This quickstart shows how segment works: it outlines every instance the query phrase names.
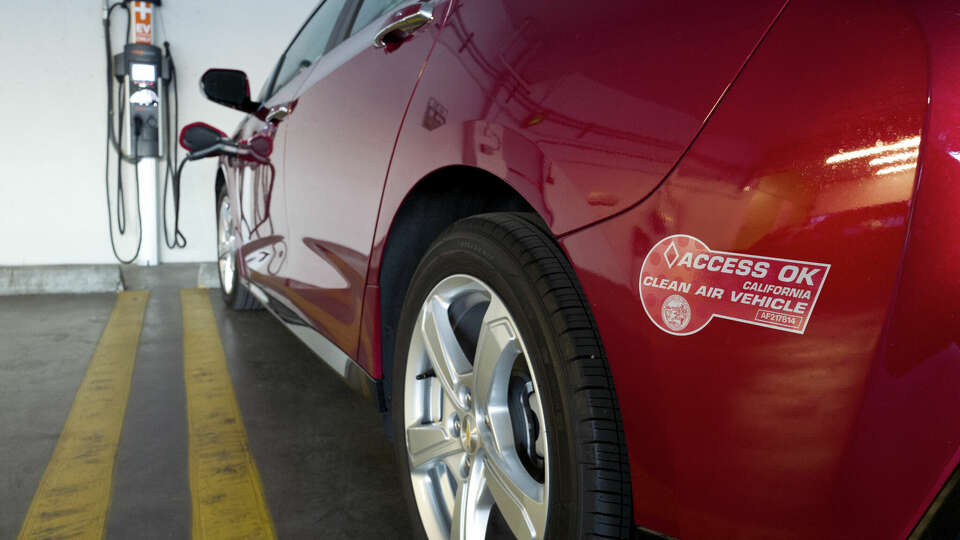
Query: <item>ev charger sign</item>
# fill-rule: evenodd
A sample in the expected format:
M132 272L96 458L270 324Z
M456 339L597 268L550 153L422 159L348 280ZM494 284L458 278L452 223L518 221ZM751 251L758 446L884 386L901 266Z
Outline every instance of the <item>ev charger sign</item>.
M133 2L134 35L135 43L153 44L152 21L152 6L150 2L142 1Z
M639 291L644 309L651 321L664 332L680 336L693 334L704 328L714 317L722 318L793 333L804 334L830 267L828 264L711 250L703 241L688 235L672 235L661 240L649 251L643 262L639 279Z

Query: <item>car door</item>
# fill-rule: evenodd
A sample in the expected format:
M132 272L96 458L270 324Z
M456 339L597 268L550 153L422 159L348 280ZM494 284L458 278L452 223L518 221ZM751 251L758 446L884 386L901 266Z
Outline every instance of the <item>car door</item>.
M268 139L271 150L268 163L235 157L229 159L229 163L234 166L236 185L234 192L235 221L238 225L242 242L240 253L248 278L258 283L266 281L268 276L277 274L286 259L286 228L284 200L282 196L282 183L278 182L283 173L281 156L285 131L281 121L266 121L256 116L249 116L239 131L238 137L247 143L259 139ZM271 98L270 103L280 103L289 106L281 92Z
M302 63L303 58L321 54L326 49L347 0L325 0L311 14L280 58L272 75L265 85L259 100L264 104L258 113L249 117L241 131L241 137L248 141L261 137L269 139L273 148L269 163L264 164L251 161L242 162L237 172L238 184L239 215L235 216L240 226L244 241L242 255L250 279L275 298L285 296L286 281L281 278L287 260L288 246L288 226L286 212L284 154L288 123L296 114L298 91L303 85L309 66ZM282 304L274 303L275 311L287 313Z
M285 185L289 224L289 259L284 271L288 296L318 332L355 360L367 270L380 200L395 140L415 84L434 42L437 25L425 13L438 19L446 4L434 7L432 3L365 0L350 5L339 22L342 42L332 42L326 53L318 59L301 59L312 65L298 96L296 114L288 118L285 151ZM406 25L400 37L381 47L374 46L378 36L399 25Z

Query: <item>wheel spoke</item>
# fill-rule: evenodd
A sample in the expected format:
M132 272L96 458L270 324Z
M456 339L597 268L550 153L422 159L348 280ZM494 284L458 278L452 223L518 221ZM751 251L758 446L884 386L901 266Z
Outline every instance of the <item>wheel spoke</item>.
M435 297L428 300L424 308L419 326L427 354L431 364L444 389L450 397L459 407L463 407L456 390L464 375L470 372L471 367L458 343L451 327L447 316L446 305L441 299Z
M507 401L508 379L515 360L522 350L517 339L517 335L512 319L501 301L495 297L490 302L481 327L474 363L474 373L473 388L478 407L487 419L496 449L499 453L514 446L513 436Z
M482 540L485 536L493 501L489 491L486 486L485 462L482 453L476 456L476 460L467 477L458 487L454 509L452 513L450 539L455 540Z
M542 539L546 528L547 504L543 486L535 481L522 467L518 462L508 461L487 457L485 465L485 473L486 485L497 506L514 535L519 539Z
M458 439L449 437L446 432L439 423L409 426L406 433L408 450L410 458L411 469L415 470L429 463L463 451Z

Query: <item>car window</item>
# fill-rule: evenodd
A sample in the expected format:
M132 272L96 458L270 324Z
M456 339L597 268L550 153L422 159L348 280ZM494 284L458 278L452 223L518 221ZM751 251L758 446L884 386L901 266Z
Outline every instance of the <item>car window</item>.
M401 3L404 0L364 0L357 14L349 34L352 35L369 24L372 21L377 18L388 10Z
M258 93L257 101L261 103L265 102L270 97L273 84L280 66L282 59L282 57L271 70L269 75Z
M272 94L295 77L299 72L312 64L325 53L341 12L348 0L325 0L302 29L286 51L272 86Z

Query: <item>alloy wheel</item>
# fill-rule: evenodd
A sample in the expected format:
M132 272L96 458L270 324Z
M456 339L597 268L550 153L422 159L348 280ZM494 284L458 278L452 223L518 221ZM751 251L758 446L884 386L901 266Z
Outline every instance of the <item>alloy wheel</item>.
M236 268L236 236L229 196L223 196L220 201L218 216L218 264L222 287L225 294L230 295L233 291Z
M537 379L516 322L501 299L488 285L470 275L458 274L445 278L428 294L421 307L409 347L404 380L404 435L414 495L424 529L430 539L484 539L492 508L496 506L515 537L543 539L547 521L550 478L547 427Z

